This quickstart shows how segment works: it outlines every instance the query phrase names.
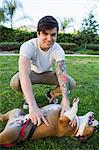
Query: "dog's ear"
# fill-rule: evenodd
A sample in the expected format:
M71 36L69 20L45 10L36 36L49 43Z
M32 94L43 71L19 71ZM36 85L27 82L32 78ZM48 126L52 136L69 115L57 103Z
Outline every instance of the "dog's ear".
M79 136L81 137L78 138L80 142L84 143L87 142L87 140L90 138L86 136L84 137Z
M74 137L74 140L78 140L82 143L88 142L87 141L89 137L85 136L87 137L83 137L79 136L78 137Z

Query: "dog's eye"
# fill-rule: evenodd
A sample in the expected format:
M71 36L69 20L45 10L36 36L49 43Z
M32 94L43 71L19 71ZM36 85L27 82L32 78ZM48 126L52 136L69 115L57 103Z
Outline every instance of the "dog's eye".
M89 127L90 126L92 125L92 121L90 119L88 122Z
M89 116L88 125L91 126L92 125L94 120L94 116Z

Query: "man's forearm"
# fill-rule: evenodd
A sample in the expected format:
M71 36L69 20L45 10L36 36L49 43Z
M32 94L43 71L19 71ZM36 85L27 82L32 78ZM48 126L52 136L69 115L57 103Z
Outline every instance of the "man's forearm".
M63 99L69 100L68 93L69 89L68 91L68 79L66 73L66 68L64 62L65 61L59 61L61 62L57 62L56 70L57 78L58 76L58 80L60 87L60 91L61 89Z
M31 82L28 75L24 74L26 75L22 75L20 72L20 79L22 90L28 104L33 105L37 104L36 103L33 93L32 88Z

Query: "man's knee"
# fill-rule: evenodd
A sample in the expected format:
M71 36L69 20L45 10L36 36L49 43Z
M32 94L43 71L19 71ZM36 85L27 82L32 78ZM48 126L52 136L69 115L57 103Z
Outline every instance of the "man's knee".
M76 81L70 76L68 76L69 88L71 90L75 89L76 87Z
M76 87L76 82L73 78L72 87L72 89L75 89Z
M11 78L10 85L13 90L20 91L21 93L21 89L19 77L19 73L17 73Z

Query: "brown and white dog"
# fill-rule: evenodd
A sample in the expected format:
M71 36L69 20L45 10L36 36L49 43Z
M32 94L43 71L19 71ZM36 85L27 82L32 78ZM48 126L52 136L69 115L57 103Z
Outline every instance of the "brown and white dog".
M92 135L95 131L97 124L98 126L98 121L94 119L93 112L89 112L82 116L78 116L76 115L78 108L79 97L73 100L73 105L70 110L65 112L64 115L65 116L60 117L61 105L57 104L52 104L45 106L41 108L42 110L46 115L46 117L49 123L49 126L47 126L42 122L43 123L39 126L34 126L31 122L29 118L29 114L25 114L22 110L17 108L10 111L5 114L0 114L0 120L3 121L7 121L7 123L4 130L0 133L0 144L1 146L5 146L7 147L12 146L19 142L27 140L28 138L34 140L32 139L37 139L46 137L51 136L55 136L59 137L66 136L78 137L82 139L86 139ZM77 123L78 124L74 127L71 127L69 124L70 120L72 120L75 116Z

